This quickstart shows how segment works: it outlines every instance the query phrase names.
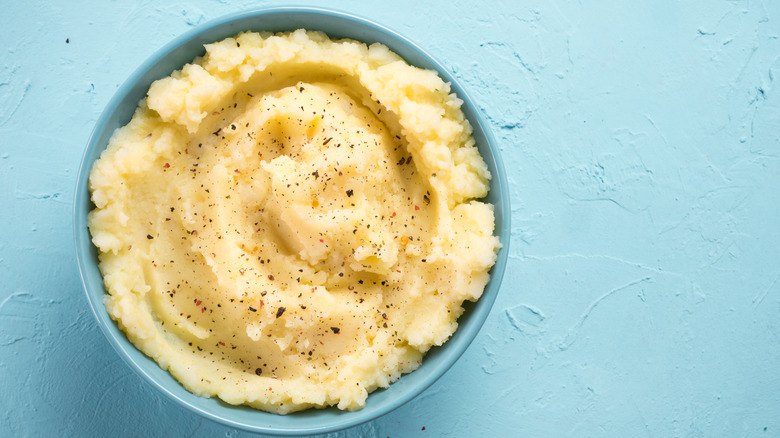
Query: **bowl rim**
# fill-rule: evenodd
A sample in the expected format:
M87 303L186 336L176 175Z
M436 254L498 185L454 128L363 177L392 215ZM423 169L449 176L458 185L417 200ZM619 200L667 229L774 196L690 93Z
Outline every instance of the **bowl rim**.
M248 431L276 435L295 435L333 432L356 426L383 416L418 396L446 373L469 346L484 324L496 299L503 277L509 252L511 211L506 173L500 151L493 134L481 111L448 69L418 45L397 32L373 21L350 13L328 8L300 6L258 8L224 15L201 24L183 33L156 50L129 75L101 111L87 142L77 174L73 208L73 230L79 276L91 310L104 334L111 345L136 374L170 399L194 413L228 426ZM99 141L99 137L104 136L110 119L146 73L185 45L194 41L204 41L201 36L216 33L236 22L263 17L281 16L285 14L309 14L356 24L364 31L377 35L374 41L352 38L367 43L379 41L398 53L397 48L387 43L388 39L418 56L452 87L453 91L463 102L462 108L474 130L484 135L484 144L478 144L482 156L492 168L491 192L499 187L500 214L496 214L496 229L494 233L499 237L502 247L490 272L490 280L481 297L476 303L465 303L468 309L458 320L460 326L467 313L469 318L442 347L432 348L444 355L437 369L411 389L405 389L400 395L374 409L367 409L375 393L390 391L422 369L427 361L416 371L404 375L387 389L380 389L369 395L366 407L359 411L347 412L338 411L335 419L320 425L301 427L287 427L269 424L262 420L263 414L269 418L292 418L301 413L294 413L283 416L256 410L261 420L255 423L237 419L197 405L196 400L204 398L188 392L183 393L171 388L138 361L138 353L145 357L121 332L104 307L102 298L106 293L101 274L98 286L90 287L89 283L96 281L93 274L97 269L97 259L87 254L96 251L86 224L88 212L94 208L88 184L90 169L107 144ZM172 378L169 372L147 357L160 370ZM91 294L90 289L99 289L100 298ZM231 411L243 408L223 403ZM332 412L336 407L329 407L319 412ZM184 65L177 63L167 74ZM212 43L223 38L204 40ZM319 30L315 25L306 30ZM192 61L194 55L184 62Z

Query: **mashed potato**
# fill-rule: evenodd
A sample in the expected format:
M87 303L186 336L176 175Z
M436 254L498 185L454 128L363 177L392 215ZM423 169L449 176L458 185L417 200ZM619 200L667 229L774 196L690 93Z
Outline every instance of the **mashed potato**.
M206 55L152 85L129 124L117 131L89 175L94 209L88 220L108 293L104 305L131 341L194 393L281 414L313 407L335 406L352 411L364 407L367 395L419 367L426 351L445 342L455 331L464 300L476 300L481 296L500 244L494 235L493 206L476 200L486 196L491 175L476 148L458 99L435 73L410 66L383 45L331 40L323 33L298 31L281 35L246 33L206 46Z

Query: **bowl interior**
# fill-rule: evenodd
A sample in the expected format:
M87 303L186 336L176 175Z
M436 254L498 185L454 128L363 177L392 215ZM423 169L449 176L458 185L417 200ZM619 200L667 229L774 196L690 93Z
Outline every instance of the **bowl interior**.
M476 335L488 315L499 289L506 263L510 236L509 200L505 173L496 143L480 113L450 73L420 48L396 33L377 24L345 13L314 8L273 8L239 13L218 19L190 31L165 46L139 67L117 91L99 118L85 151L78 176L74 202L74 230L78 266L91 308L109 341L127 363L147 381L180 404L211 419L242 429L270 434L289 435L331 432L372 420L391 411L413 398L437 380L462 354ZM244 31L291 31L300 28L323 31L333 38L350 38L367 43L382 42L412 65L437 71L464 102L463 111L473 126L476 143L493 176L487 201L495 205L496 231L503 245L483 296L477 303L466 303L466 311L459 320L459 329L443 347L431 349L418 370L405 376L385 390L379 390L371 394L364 409L354 412L343 412L337 409L309 410L284 416L266 413L242 406L232 406L216 398L202 398L189 393L167 372L133 346L108 315L102 301L105 291L98 265L97 251L92 243L86 223L88 212L94 209L88 187L88 176L94 162L105 148L114 130L126 124L153 81L164 77L205 52L203 45L229 37Z

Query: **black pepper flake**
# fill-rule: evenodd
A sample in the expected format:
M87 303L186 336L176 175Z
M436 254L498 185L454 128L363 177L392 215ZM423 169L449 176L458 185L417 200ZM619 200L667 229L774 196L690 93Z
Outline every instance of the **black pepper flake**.
M286 309L285 307L279 307L276 314L276 318L278 318L282 316Z
M323 145L326 145L334 138L330 137L326 139L323 143Z
M252 312L256 312L258 310L254 308L250 306L250 307L247 308Z
M336 327L331 327L331 331L332 329L333 333L338 334L340 332L340 328Z
M348 197L352 197L354 193L355 192L351 189L350 189L346 191L346 193Z
M259 376L262 374L262 369L260 368L256 368L255 370L255 374Z
M147 237L147 239L151 239L150 240L154 238L152 235L148 234Z
M268 275L268 279L272 281L276 278L272 275Z
M402 158L395 164L399 165L399 166L404 164L406 160L404 157L400 157Z
M312 175L315 177L316 180L319 176L319 172L318 171L314 171L313 173L312 171Z
M212 135L219 136L221 129L221 128L216 131L212 133L214 134Z

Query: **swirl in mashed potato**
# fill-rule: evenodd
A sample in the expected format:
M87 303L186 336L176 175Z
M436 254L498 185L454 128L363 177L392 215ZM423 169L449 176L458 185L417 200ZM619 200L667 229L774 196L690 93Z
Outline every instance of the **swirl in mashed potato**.
M350 411L364 407L367 395L419 367L426 351L445 342L455 331L464 300L478 300L486 284L500 244L494 235L493 206L477 200L487 195L490 173L476 148L458 99L434 72L410 66L383 45L331 39L321 33L301 30L283 34L246 33L206 46L206 55L152 85L129 124L117 131L89 176L94 206L88 221L108 293L104 304L130 340L193 393L282 414L312 407L336 406Z

